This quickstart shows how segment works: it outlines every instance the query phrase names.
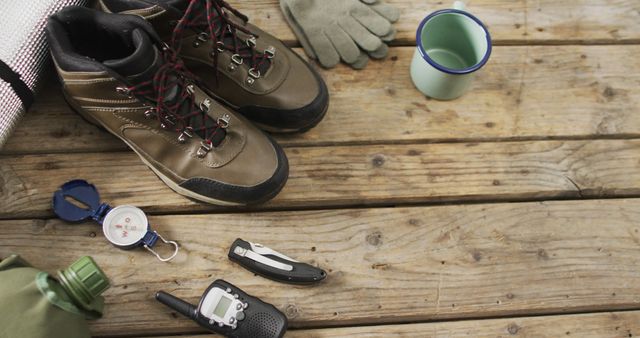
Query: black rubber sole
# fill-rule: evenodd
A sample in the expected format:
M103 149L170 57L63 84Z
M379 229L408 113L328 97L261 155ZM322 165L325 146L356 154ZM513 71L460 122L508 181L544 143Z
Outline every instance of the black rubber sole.
M180 184L180 188L187 190L197 195L216 200L228 202L239 205L251 205L260 204L272 199L284 188L289 176L289 169L288 160L284 151L272 138L267 135L277 154L278 162L278 166L271 178L261 184L251 187L236 186L222 183L203 178L192 178Z

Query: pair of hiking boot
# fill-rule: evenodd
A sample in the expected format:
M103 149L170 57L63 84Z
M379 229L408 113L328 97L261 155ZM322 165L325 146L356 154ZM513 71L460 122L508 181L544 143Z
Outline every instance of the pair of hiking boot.
M273 198L283 187L288 177L288 162L284 151L272 138L256 127L272 132L296 132L308 130L321 121L328 107L328 93L325 84L316 72L294 52L274 37L247 22L247 18L222 0L99 0L102 11L80 7L68 7L50 17L47 27L47 36L56 68L63 84L65 97L72 108L91 122L103 127L121 139L171 188L179 193L198 200L221 205L240 205L260 203Z

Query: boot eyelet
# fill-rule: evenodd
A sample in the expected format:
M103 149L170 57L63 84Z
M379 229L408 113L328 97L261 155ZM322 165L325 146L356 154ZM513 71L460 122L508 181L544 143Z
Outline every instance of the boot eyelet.
M228 66L228 71L233 72L237 69L237 67L235 63L230 63Z
M208 41L209 37L209 34L206 32L202 32L200 33L199 33L197 38L199 41L204 42Z
M182 144L186 143L186 142L188 139L193 137L193 128L191 127L186 127L179 136L178 138L178 142Z
M217 120L217 124L223 129L227 129L229 127L230 121L231 118L229 114L224 114L223 116L218 118Z
M195 91L194 85L188 85L186 88L187 92L189 95L193 95Z
M256 37L252 35L246 41L246 42L249 47L255 47L257 42Z
M173 125L174 127L176 123L175 118L168 116L167 116L162 119L161 125L160 125L162 129L169 130Z
M204 111L205 112L209 112L210 104L211 104L211 100L207 98L205 98L200 104L199 106L200 110Z
M224 52L225 50L225 46L223 42L221 41L217 41L216 46L218 52Z
M207 41L208 41L209 37L208 33L204 32L200 32L202 33L199 33L196 39L194 40L193 45L194 48L198 48L199 46Z
M259 70L255 68L250 68L248 71L249 76L250 76L255 79L259 79L261 76L261 74Z
M241 56L238 54L233 54L231 58L232 61L238 65L242 65L243 64L243 60Z
M144 112L144 116L146 119L150 119L156 116L157 112L157 109L153 107L148 107L148 109Z
M120 95L125 96L129 98L131 98L133 97L130 89L126 87L122 86L118 86L117 88L116 86L116 92Z
M271 59L275 57L276 52L276 48L273 46L269 46L268 48L264 50L264 54L268 55L267 56L267 58Z
M255 80L259 79L261 75L259 70L258 70L254 68L250 68L248 71L249 76L247 77L246 81L247 85L252 86L255 82Z
M199 158L203 158L211 151L212 147L211 142L209 141L203 141L205 140L201 141L201 145L197 152L197 157Z

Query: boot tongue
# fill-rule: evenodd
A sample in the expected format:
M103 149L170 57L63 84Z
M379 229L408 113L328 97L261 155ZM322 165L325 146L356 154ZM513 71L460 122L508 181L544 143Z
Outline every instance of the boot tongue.
M128 78L134 82L144 81L151 78L155 72L161 61L159 57L159 53L146 32L136 27L131 33L131 40L134 50L130 55L122 59L108 60L104 61L103 64L116 72L120 75Z
M127 57L120 59L107 60L103 62L104 65L129 81L133 85L137 85L142 82L148 81L152 81L155 74L164 61L159 50L152 42L147 33L138 28L131 31L131 43L135 50ZM166 102L171 102L176 99L178 88L173 88L175 89L164 95Z

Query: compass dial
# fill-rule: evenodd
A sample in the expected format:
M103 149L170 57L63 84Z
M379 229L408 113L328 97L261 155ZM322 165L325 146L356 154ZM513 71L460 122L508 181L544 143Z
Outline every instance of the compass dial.
M130 206L118 206L109 211L105 217L103 223L103 231L106 238L115 245L122 246L127 246L135 244L141 240L147 232L148 226L148 221L146 216L142 210L136 207Z

